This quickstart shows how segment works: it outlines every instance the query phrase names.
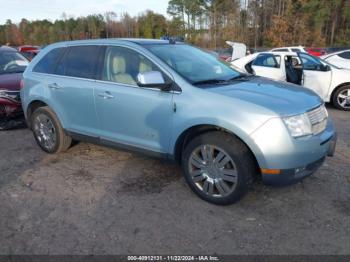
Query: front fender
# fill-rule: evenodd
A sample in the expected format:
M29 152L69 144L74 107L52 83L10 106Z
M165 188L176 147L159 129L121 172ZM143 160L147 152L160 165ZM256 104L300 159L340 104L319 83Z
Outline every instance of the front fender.
M189 130L195 127L202 126L212 126L217 128L222 129L238 137L242 142L246 144L251 151L260 166L264 166L265 160L261 151L257 145L254 141L249 135L249 133L247 133L238 126L230 122L221 119L213 118L208 119L204 117L202 118L198 118L194 120L190 120L185 122L181 125L176 128L173 128L172 138L170 142L170 154L172 154L176 151L176 147L179 140Z

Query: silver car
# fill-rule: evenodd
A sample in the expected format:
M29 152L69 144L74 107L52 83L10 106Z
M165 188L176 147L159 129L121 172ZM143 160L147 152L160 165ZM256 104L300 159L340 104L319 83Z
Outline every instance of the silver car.
M278 82L255 76L243 75L204 51L185 44L156 40L124 39L106 39L57 43L47 47L35 57L25 72L21 94L23 108L28 123L39 146L48 153L57 153L68 149L73 139L145 153L175 161L182 166L184 177L193 191L204 200L217 204L230 204L240 199L247 191L254 177L261 176L265 182L283 184L293 183L313 173L322 163L326 156L334 153L336 134L323 102L314 92L291 84Z

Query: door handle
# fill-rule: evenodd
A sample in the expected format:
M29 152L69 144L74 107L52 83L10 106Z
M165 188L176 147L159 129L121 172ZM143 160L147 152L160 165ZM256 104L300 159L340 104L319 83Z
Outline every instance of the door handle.
M59 89L62 87L60 86L56 83L51 83L53 84L49 84L48 87L51 89L55 89L53 90Z
M106 91L102 93L97 94L99 95L98 96L103 98L104 99L113 99L114 97L110 92Z

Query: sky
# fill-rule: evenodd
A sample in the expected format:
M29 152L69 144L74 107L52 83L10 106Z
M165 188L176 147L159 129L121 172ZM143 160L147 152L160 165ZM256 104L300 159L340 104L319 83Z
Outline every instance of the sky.
M62 17L62 13L64 12L69 16L76 17L99 13L103 14L107 11L113 11L118 14L126 12L133 16L148 9L166 15L166 11L168 3L168 0L28 0L0 0L0 24L4 24L8 18L13 22L18 24L22 18L26 18L27 20L48 19L53 21Z

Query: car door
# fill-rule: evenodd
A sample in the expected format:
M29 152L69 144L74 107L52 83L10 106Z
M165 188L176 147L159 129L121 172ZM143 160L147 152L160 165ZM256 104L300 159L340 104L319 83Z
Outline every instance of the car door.
M331 82L332 78L332 72L330 67L323 63L317 58L313 56L309 55L305 53L297 53L302 63L303 71L303 75L302 84L303 86L312 90L316 92L322 99L326 99Z
M164 153L168 151L170 138L173 113L172 93L150 88L139 88L136 82L138 72L161 71L153 62L135 50L126 47L116 46L108 46L105 51L104 62L103 68L98 83L95 88L95 98L96 110L101 126L101 140L105 143L116 143L131 147L141 148L160 153Z
M67 47L65 54L61 60L57 64L54 74L48 75L46 80L55 112L62 118L60 120L64 123L66 129L72 132L88 135L95 135L99 127L95 110L94 99L94 88L99 55L100 55L101 46L87 45L85 46L75 46Z
M254 60L252 64L252 68L254 71L256 75L270 78L275 80L282 81L286 81L286 77L285 70L281 65L281 57L280 55L268 54L259 54Z

